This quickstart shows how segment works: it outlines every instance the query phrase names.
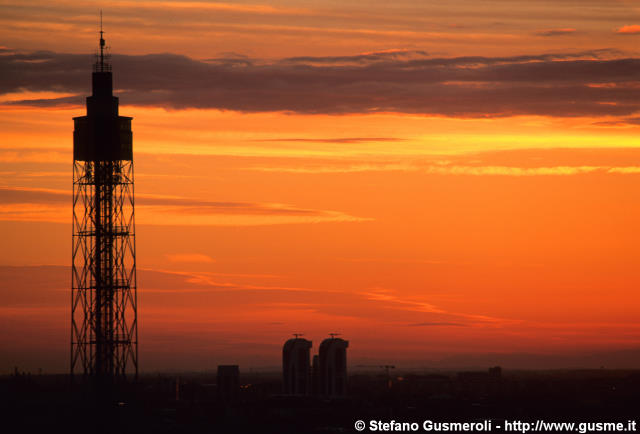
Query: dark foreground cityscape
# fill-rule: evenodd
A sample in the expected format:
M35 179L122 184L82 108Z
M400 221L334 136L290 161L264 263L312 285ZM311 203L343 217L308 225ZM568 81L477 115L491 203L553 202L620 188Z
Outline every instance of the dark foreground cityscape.
M359 420L366 421L368 433L370 421L418 423L420 432L425 421L492 423L492 432L503 432L504 421L543 422L565 422L580 423L620 422L626 427L638 415L640 403L640 371L612 370L504 371L496 367L484 371L462 372L396 372L388 376L383 369L348 375L347 396L301 395L284 395L282 374L275 372L240 372L234 385L234 369L222 368L219 377L216 372L141 375L138 382L129 384L110 402L98 401L83 392L81 387L71 388L68 375L40 375L17 372L0 378L0 399L5 427L13 426L20 433L66 432L131 433L326 433L357 432L353 425Z

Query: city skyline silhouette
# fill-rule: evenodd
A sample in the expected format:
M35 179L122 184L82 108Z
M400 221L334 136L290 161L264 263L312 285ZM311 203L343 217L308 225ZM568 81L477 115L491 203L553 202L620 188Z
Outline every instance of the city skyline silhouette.
M640 363L637 313L639 308L635 221L640 209L633 196L639 180L637 60L634 49L638 34L624 4L604 4L606 19L591 10L576 18L567 4L553 5L554 12L568 23L546 22L546 9L518 1L514 18L494 4L491 17L479 13L474 3L462 0L447 8L410 1L387 17L383 6L371 2L369 14L357 5L295 7L283 1L256 8L241 4L177 3L151 10L147 3L105 4L105 31L113 49L114 89L124 113L135 118L136 212L141 354L141 371L212 370L221 365L280 370L281 345L292 332L303 331L315 341L338 329L349 342L349 365L395 365L409 369L454 367L483 368L499 365L506 368L633 367ZM6 328L0 370L60 373L68 371L72 125L70 119L83 113L84 98L89 94L97 14L82 6L52 5L41 18L35 0L28 8L2 7L30 26L7 26L0 34L2 144L0 150L0 225L5 245L0 254L0 319ZM304 17L298 27L286 21L293 16ZM318 44L301 43L314 33ZM130 22L144 20L144 31Z

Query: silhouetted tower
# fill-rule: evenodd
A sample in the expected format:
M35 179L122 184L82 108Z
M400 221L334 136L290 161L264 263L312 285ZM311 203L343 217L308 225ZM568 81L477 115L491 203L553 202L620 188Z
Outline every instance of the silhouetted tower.
M334 337L338 334L331 333L331 338L323 340L319 348L318 362L319 374L319 394L326 396L346 396L347 392L347 379L346 350L348 347L348 341Z
M81 373L102 383L113 383L131 373L137 377L138 369L137 303L134 208L134 175L133 171L131 117L118 116L118 98L113 96L111 67L105 45L101 22L99 51L92 75L92 95L86 99L87 115L74 118L73 211L71 335L71 375Z
M301 338L299 334L294 334L295 338L287 340L283 347L283 393L293 395L307 395L311 394L310 350L312 346L312 342L308 340Z

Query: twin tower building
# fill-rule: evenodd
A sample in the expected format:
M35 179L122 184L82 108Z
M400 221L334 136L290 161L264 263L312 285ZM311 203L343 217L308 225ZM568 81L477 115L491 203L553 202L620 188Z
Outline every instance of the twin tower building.
M287 340L283 347L283 377L284 393L290 395L313 395L333 397L346 396L347 388L346 350L348 346L348 341L339 338L333 337L324 340L320 345L318 355L314 355L311 364L310 353L312 341L298 337Z

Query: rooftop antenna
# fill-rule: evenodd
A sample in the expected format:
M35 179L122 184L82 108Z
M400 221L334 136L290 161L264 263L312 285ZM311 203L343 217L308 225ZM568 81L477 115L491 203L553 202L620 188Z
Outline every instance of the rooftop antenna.
M329 333L329 334L333 340L334 339L336 338L334 337L341 335L341 333Z
M298 339L300 336L304 336L304 334L300 333L293 333L293 336L296 338L294 339Z
M94 72L111 72L110 55L104 39L103 22L103 17L102 10L100 10L100 26L99 33L100 37L99 44L99 53L96 53L96 61L94 65Z
M102 8L100 11L100 63L100 67L99 69L101 72L104 71L104 55L105 41L103 37L104 32L103 29Z

